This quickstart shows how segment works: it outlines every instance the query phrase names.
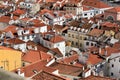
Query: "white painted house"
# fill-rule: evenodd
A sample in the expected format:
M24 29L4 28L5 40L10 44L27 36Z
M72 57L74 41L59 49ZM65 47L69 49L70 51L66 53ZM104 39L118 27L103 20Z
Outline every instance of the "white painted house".
M26 43L23 41L17 38L12 38L14 39L10 39L4 42L4 44L5 44L13 48L21 51L24 52L26 51Z
M114 53L109 56L108 62L108 66L109 76L112 78L117 78L115 79L120 80L120 66L119 68L120 64L120 52L116 53Z
M57 48L60 50L64 57L65 55L65 41L61 36L53 34L47 33L49 34L45 34L44 37L40 37L40 43L44 46L50 49Z

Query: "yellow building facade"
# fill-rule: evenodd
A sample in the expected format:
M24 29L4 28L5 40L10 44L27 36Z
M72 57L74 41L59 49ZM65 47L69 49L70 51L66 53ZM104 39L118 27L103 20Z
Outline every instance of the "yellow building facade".
M82 49L86 48L85 47L84 44L85 44L84 40L85 41L84 39L88 36L85 35L87 34L79 31L78 32L76 28L76 30L72 29L74 30L68 30L68 34L67 32L68 35L67 40L71 42L71 46Z
M8 48L0 46L0 68L2 68L8 71L11 71L17 68L21 67L21 54L23 54L19 51L18 51Z

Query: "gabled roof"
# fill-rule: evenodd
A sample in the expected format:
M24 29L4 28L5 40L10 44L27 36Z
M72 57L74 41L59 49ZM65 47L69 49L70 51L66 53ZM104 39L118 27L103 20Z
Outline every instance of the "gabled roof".
M50 39L50 42L55 43L61 42L66 40L63 38L61 37L63 36L56 35L54 36Z
M110 7L110 6L103 2L99 0L84 0L82 4L89 7L98 8L106 8Z
M104 60L97 55L91 54L90 52L87 62L87 64L91 64L94 65L102 62Z
M116 23L108 22L104 22L100 25L106 27L112 27L110 28L114 27L118 27L118 24Z
M9 23L10 19L10 17L8 16L1 16L0 18L0 22L2 22Z
M14 39L10 39L6 41L7 43L12 44L21 44L25 43L25 42L17 38L12 38Z
M81 74L82 70L82 68L75 66L61 63L56 62L51 65L49 66L51 67L59 70L60 74L62 74L74 76L79 76Z
M116 13L120 12L120 7L114 7L105 11L107 12L111 12Z
M78 60L79 56L78 54L75 54L69 57L67 57L65 58L60 60L61 63L70 64L70 63Z
M57 35L53 32L45 32L47 33L43 33L43 39L46 40L47 40L53 43L57 43L65 41L65 40L62 36L58 35Z
M62 53L61 52L58 48L54 48L50 50L53 51L53 55L56 56L63 57Z
M46 71L41 71L41 72L37 74L32 77L33 80L66 80L66 79L60 76L50 73Z
M17 9L12 13L15 15L20 15L25 14L26 11L25 10Z
M78 80L117 80L115 79L114 79L106 77L94 76L92 75L86 78L82 78Z
M38 51L39 50L47 53L49 50L49 49L40 44L38 45L37 46Z
M16 33L17 32L16 28L17 30L17 26L13 25L10 25L8 26L2 31L7 32L11 31L12 33Z
M88 35L97 37L101 36L104 32L103 30L98 29L94 29L88 33Z
M33 63L40 60L50 60L51 59L51 55L50 55L46 53L41 51L30 50L25 53L23 53L22 59L23 61Z

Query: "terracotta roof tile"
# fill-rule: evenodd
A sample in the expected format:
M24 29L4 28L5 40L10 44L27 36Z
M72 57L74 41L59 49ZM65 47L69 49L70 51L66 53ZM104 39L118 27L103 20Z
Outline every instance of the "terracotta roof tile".
M68 64L74 61L78 60L79 55L77 54L75 54L69 57L63 58L65 59L60 60L60 62L67 64Z
M98 0L84 0L82 4L86 6L88 6L96 8L106 8L110 7L110 6L103 2Z
M28 62L33 63L40 60L50 60L51 59L51 55L48 54L41 51L30 50L25 53L23 53L22 60Z
M50 50L52 51L56 54L53 55L59 55L57 56L63 57L62 53L61 52L58 48L54 48Z
M0 18L0 22L3 22L8 23L10 21L10 17L8 16L1 16Z
M14 44L21 44L25 43L25 42L17 38L15 38L7 40L7 43Z
M38 46L37 44L37 49L43 51L44 52L48 52L49 50L49 49L40 44Z
M25 14L26 11L25 10L17 9L12 13L15 15L20 15Z
M99 63L103 61L104 60L97 55L91 54L90 52L89 57L87 61L87 64L91 64L94 65Z
M94 76L90 76L86 78L82 78L78 80L116 80L111 78L106 77Z
M63 38L61 37L63 36L56 35L50 39L50 42L55 43L61 42L66 40Z
M18 31L16 29L17 27L18 26L10 25L8 26L2 31L7 32L11 31L12 33L16 33Z
M91 36L96 36L97 37L101 36L104 32L103 30L95 29L94 29L87 34Z
M36 61L38 62L34 62L33 64L26 66L21 69L22 71L23 72L24 72L26 77L29 77L35 74L33 71L34 70L36 70L38 72L46 65L46 61Z
M67 80L64 78L59 76L45 71L41 71L41 72L37 74L32 77L33 80Z
M116 13L120 12L120 7L114 7L105 11L108 12L112 12Z
M104 21L101 25L101 26L110 27L117 27L119 25L117 23L105 22Z
M49 66L51 67L59 70L60 74L64 74L73 76L77 76L80 75L81 71L82 73L82 68L75 66L61 63L56 62L51 65Z

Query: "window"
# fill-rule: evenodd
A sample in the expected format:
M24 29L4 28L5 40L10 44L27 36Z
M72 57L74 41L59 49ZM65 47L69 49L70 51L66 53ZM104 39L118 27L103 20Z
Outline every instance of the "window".
M56 45L59 46L59 44Z
M86 16L87 16L87 12L86 14L83 15Z
M80 43L80 47L82 47L82 43Z
M79 39L82 40L82 36L81 35Z
M112 77L114 75L112 71L111 74Z
M2 70L3 68L3 66L0 67Z
M114 67L114 64L112 64L112 67Z
M78 36L76 34L76 39L78 39Z
M68 37L70 37L70 34L68 34Z
M103 65L101 63L100 68L103 68Z
M98 13L98 11L95 12Z
M23 63L22 65L24 68L25 64L25 63Z
M89 42L86 42L87 47L89 44Z
M91 43L91 46L93 46L93 43Z
M72 45L74 45L74 42L72 40Z
M76 47L78 45L77 41L76 43Z
M74 35L72 35L72 38L74 38Z
M27 39L29 39L29 36L27 36Z
M114 59L114 63L116 60L117 59Z

